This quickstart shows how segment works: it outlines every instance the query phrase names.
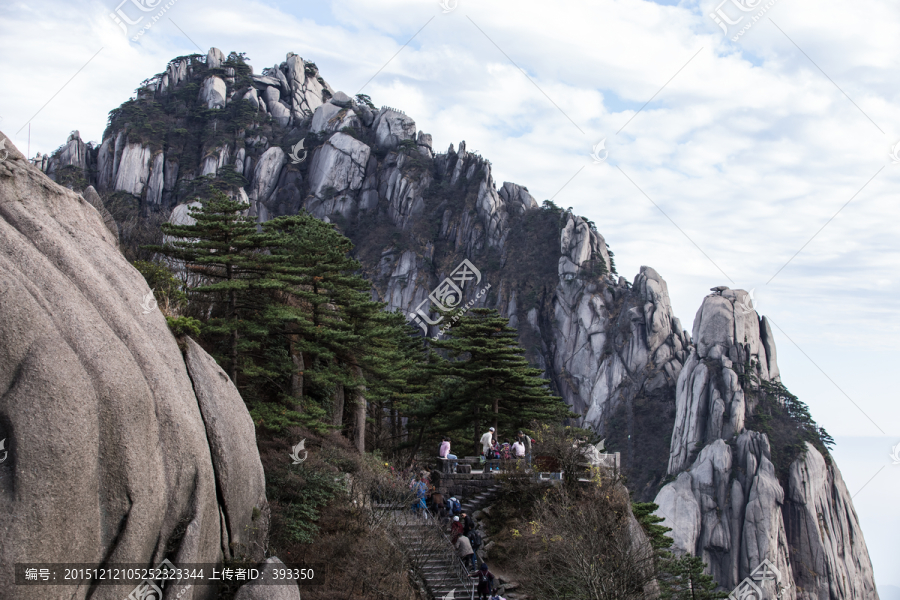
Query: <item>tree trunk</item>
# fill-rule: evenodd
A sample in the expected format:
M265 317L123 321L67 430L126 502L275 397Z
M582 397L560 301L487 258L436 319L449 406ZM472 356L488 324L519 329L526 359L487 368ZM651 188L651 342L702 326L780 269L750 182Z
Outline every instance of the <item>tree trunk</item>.
M396 409L392 407L391 412L391 426L392 444L396 447L400 442L399 420Z
M474 410L474 430L475 450L474 455L477 456L481 454L480 439L479 435L480 431L480 421L479 419L480 407L476 406Z
M238 332L234 321L236 318L236 294L235 290L229 290L229 315L233 322L232 325L236 328L232 331L230 352L231 356L230 374L233 384L237 387L238 339ZM230 263L227 267L227 280L231 281L233 277L233 269Z
M493 426L495 430L494 434L499 442L499 429L498 425L499 405L499 398L495 398L493 401Z
M379 449L383 443L383 435L385 416L384 406L380 403L373 406L373 410L376 416L374 424L374 428L372 444L373 450Z
M345 394L343 385L338 383L333 395L333 404L332 425L338 428L341 428L343 424L344 398Z
M355 420L354 442L360 453L365 453L365 443L367 403L366 404L365 393L366 389L364 383L362 383L363 377L362 369L357 364L354 368L354 374L361 382L354 388Z
M303 383L304 385L303 374L305 369L305 365L302 353L296 350L296 343L299 337L295 334L290 336L290 353L294 368L291 377L291 395L298 403L302 400L303 394Z

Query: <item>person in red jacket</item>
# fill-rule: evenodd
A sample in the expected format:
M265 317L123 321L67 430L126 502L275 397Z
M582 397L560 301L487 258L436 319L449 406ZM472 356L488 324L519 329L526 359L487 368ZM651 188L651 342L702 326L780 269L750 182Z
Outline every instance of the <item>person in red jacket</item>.
M451 526L451 543L456 543L458 537L463 534L464 528L464 523L461 522L459 516L453 517L453 522Z

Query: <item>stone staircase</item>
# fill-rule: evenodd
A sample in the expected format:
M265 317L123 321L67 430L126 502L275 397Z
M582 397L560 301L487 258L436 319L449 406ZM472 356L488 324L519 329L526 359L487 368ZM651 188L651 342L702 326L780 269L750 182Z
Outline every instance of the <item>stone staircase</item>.
M412 517L404 521L405 537L409 543L414 562L424 581L429 597L434 600L444 600L452 590L454 600L471 599L474 594L475 580L468 577L470 565L464 565L451 542L447 530L438 523L429 513L426 518L420 517ZM499 490L499 486L495 485L469 498L460 498L462 510L471 516L475 511L485 507L491 502Z

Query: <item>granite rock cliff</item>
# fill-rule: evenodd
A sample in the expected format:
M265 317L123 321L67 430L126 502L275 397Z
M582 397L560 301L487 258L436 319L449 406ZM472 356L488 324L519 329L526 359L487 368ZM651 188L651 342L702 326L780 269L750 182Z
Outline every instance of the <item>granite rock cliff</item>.
M155 567L165 558L176 564L217 563L240 557L263 560L269 521L263 470L257 449L254 425L237 390L214 360L188 337L179 348L142 277L120 253L114 230L91 200L54 183L14 148L7 147L9 154L0 165L0 430L8 454L0 465L0 531L0 572L4 598L125 598L135 586L30 587L12 585L14 563L82 563L99 568L117 562ZM208 598L213 588L198 586L181 598Z
M774 464L768 435L745 426L753 418L759 382L780 382L774 337L768 323L755 312L745 291L718 287L703 303L689 335L672 311L665 279L645 265L630 282L616 273L613 255L594 222L547 202L539 204L524 185L493 180L491 163L461 143L440 153L411 117L395 107L376 108L367 96L350 97L325 83L314 64L289 52L284 62L256 74L235 54L210 53L176 59L160 74L144 82L133 100L114 111L101 143L84 145L76 134L57 152L34 163L68 185L92 184L116 206L126 200L179 221L204 186L214 185L249 203L259 221L303 210L337 225L353 242L375 296L405 314L429 336L441 335L442 322L433 307L440 298L432 293L467 260L478 276L461 290L462 302L498 309L517 329L528 356L578 416L577 422L607 437L609 446L622 452L623 467L638 499L658 499L679 549L703 556L722 585L733 587L766 557L784 572L793 598L877 598L865 545L836 464L814 447L788 465ZM224 105L213 92L212 76L225 82ZM153 117L163 126L151 131L136 124ZM187 112L198 117L191 122L178 116Z

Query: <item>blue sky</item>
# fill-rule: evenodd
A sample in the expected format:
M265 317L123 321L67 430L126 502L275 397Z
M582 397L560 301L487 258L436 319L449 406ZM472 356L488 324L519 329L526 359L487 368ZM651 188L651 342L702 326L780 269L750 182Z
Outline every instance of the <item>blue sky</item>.
M649 2L645 0L449 2L456 8L446 13L433 0L311 1L177 0L137 44L126 38L109 17L117 0L50 0L39 4L13 1L0 5L0 72L7 91L0 99L0 129L24 152L31 122L31 153L53 151L74 128L87 140L100 140L108 111L128 98L142 79L162 70L171 57L215 47L246 52L257 71L282 61L289 50L315 62L330 85L353 95L362 89L378 104L403 108L441 149L463 140L493 163L495 179L526 185L539 201L549 198L593 220L615 252L619 272L630 280L644 263L655 268L668 282L674 309L688 331L703 297L717 284L755 291L759 311L773 319L783 381L838 441L836 455L850 490L863 488L855 500L880 583L900 586L894 541L900 536L900 520L883 509L900 499L900 465L890 464L890 448L900 442L900 409L896 389L900 247L897 234L900 167L889 154L900 139L900 5L872 0L779 0L735 42L731 40L754 13L743 15L730 3L720 6L730 20L745 19L725 36L710 16L719 2ZM597 165L589 157L592 146L605 138L610 159Z

